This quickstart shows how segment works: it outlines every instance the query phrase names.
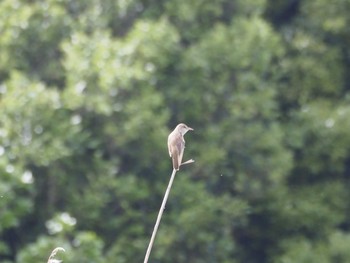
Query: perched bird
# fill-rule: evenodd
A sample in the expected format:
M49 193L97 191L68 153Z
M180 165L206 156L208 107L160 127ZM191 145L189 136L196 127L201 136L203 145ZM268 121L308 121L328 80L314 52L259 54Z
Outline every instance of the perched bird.
M192 131L194 130L186 125L186 124L181 123L176 126L176 128L169 134L168 139L168 148L170 157L172 158L173 168L178 171L182 163L182 159L184 151L185 145L184 135L190 130Z

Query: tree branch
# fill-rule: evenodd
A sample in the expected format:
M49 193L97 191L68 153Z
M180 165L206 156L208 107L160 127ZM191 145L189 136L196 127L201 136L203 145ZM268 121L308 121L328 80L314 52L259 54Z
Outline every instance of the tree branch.
M167 188L162 202L161 207L159 211L155 226L154 227L154 228L147 251L145 256L144 263L147 263L153 244L155 238L159 225L163 212L165 208L165 204L166 204L171 187L176 174L176 170L174 168Z

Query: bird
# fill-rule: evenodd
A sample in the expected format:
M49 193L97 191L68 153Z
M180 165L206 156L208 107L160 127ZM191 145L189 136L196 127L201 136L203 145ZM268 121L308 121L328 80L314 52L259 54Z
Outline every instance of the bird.
M184 135L189 131L193 131L194 129L190 127L183 123L179 123L175 128L169 135L168 138L168 149L170 157L172 158L173 168L174 169L178 171L182 163L182 159L184 151L185 145Z

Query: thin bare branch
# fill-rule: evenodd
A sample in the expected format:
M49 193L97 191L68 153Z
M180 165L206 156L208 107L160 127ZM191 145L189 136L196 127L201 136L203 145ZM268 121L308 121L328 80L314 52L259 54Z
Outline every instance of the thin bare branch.
M59 251L61 251L65 252L65 249L61 247L56 247L51 253L48 259L47 263L58 263L62 261L60 260L58 260L54 258Z
M147 263L149 258L150 253L153 245L154 241L161 219L168 197L174 179L176 174L176 170L174 168L167 188L162 202L154 228L147 251L145 256L144 263Z
M181 166L184 165L196 162L192 159L191 159L187 161L182 163Z
M161 220L164 209L173 183L176 173L176 169L173 169L173 171L166 190L158 215L152 234L146 253L144 261L144 263L147 263L150 255L157 231ZM189 160L181 164L182 165L192 163L195 161L192 159Z

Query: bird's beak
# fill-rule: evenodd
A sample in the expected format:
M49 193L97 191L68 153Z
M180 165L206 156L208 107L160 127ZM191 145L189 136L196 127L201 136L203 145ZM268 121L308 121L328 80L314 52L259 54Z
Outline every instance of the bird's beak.
M188 127L188 130L194 131L194 129L190 127Z

